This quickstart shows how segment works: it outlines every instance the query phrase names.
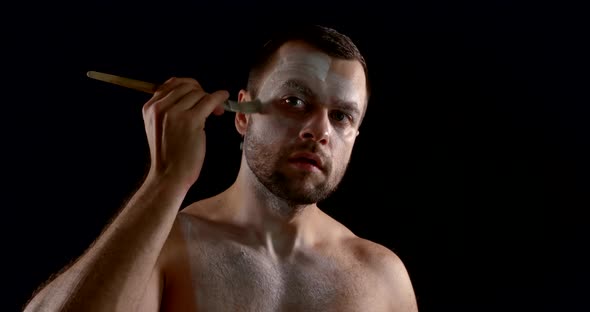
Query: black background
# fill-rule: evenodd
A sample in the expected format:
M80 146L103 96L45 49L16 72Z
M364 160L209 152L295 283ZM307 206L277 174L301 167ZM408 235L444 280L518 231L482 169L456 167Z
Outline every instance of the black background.
M351 167L336 195L322 204L324 210L360 235L393 249L404 261L412 278L421 311L588 311L588 221L589 153L587 39L584 10L570 3L449 1L378 4L366 2L231 2L227 1L98 2L24 3L3 9L4 64L2 118L4 268L7 273L1 311L18 311L36 287L83 252L138 186L147 166L147 149L140 110L148 95L86 78L87 70L97 70L160 83L172 75L196 77L207 90L228 89L234 99L245 83L249 51L261 44L265 34L276 24L305 19L337 28L353 38L367 58L374 93L352 157ZM208 122L208 150L203 173L185 203L219 192L233 182L240 161L239 140L230 112Z

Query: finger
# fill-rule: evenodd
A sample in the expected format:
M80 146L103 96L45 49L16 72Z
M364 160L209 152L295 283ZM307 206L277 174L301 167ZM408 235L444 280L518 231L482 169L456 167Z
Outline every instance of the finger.
M219 90L217 91L206 95L200 99L199 103L191 108L196 114L199 119L203 120L208 117L211 113L215 111L219 114L218 108L223 111L223 102L229 98L229 92L225 90Z
M201 86L198 81L192 78L176 77L172 77L163 84L158 88L155 93L161 92L165 93L176 86L180 85L181 84L189 84L193 85L197 88L202 89Z
M225 111L224 105L219 105L221 106L216 106L213 111L212 114L219 116L223 114L226 110Z
M206 93L198 86L192 83L183 83L178 86L170 91L166 96L157 103L154 104L157 105L157 111L163 112L170 113L187 110L197 103Z
M167 112L168 113L183 112L189 110L198 104L200 100L208 96L208 94L202 90L188 89L177 101Z
M179 83L178 78L174 77L171 77L161 85L157 86L153 93L151 98L144 104L143 109L145 111L146 111L156 102L160 100L173 88Z
M191 78L186 78L172 77L166 81L155 89L153 96L150 100L151 103L160 100L166 96L170 91L178 87L179 85L187 83L190 84L194 84L198 88L200 88L200 84L195 80Z
M155 105L158 105L156 110L162 112L167 110L190 91L194 89L201 89L200 84L196 80L189 78L179 78L173 77L160 86L150 101L144 105L144 109L147 110L151 108Z

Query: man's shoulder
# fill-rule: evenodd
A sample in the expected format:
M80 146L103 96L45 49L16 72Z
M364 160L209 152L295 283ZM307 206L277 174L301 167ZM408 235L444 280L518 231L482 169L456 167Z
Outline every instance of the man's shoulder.
M337 243L335 247L342 251L346 251L349 255L351 257L357 261L367 264L373 263L376 265L382 264L389 265L401 265L401 260L393 250L376 241L368 239L358 235L352 230L329 215L325 214L325 220L330 220L323 223L330 226L322 227L329 233L323 233L322 237L332 237Z
M357 260L376 268L396 266L403 266L403 262L396 252L390 248L382 244L372 240L354 235L356 236L348 237L346 244L348 248L347 248Z
M350 254L354 255L357 262L361 264L366 273L373 278L374 284L381 285L386 291L391 301L391 305L398 311L417 311L417 303L409 273L404 262L400 256L393 250L379 243L359 237L357 237L349 243Z

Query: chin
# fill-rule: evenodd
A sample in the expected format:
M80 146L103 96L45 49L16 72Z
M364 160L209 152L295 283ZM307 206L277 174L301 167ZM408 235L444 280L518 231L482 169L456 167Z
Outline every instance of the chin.
M326 188L325 184L320 186L314 186L299 188L296 190L292 189L284 191L284 198L294 203L299 204L313 204L323 200L328 197L328 196L332 191Z

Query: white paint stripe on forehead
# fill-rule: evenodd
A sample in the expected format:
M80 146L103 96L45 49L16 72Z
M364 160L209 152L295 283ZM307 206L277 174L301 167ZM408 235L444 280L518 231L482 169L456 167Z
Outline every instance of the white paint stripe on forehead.
M325 81L331 66L331 58L326 54L319 52L304 50L305 51L298 50L286 52L281 58L274 70L274 72L290 71L298 70L296 71L307 71L321 81Z

